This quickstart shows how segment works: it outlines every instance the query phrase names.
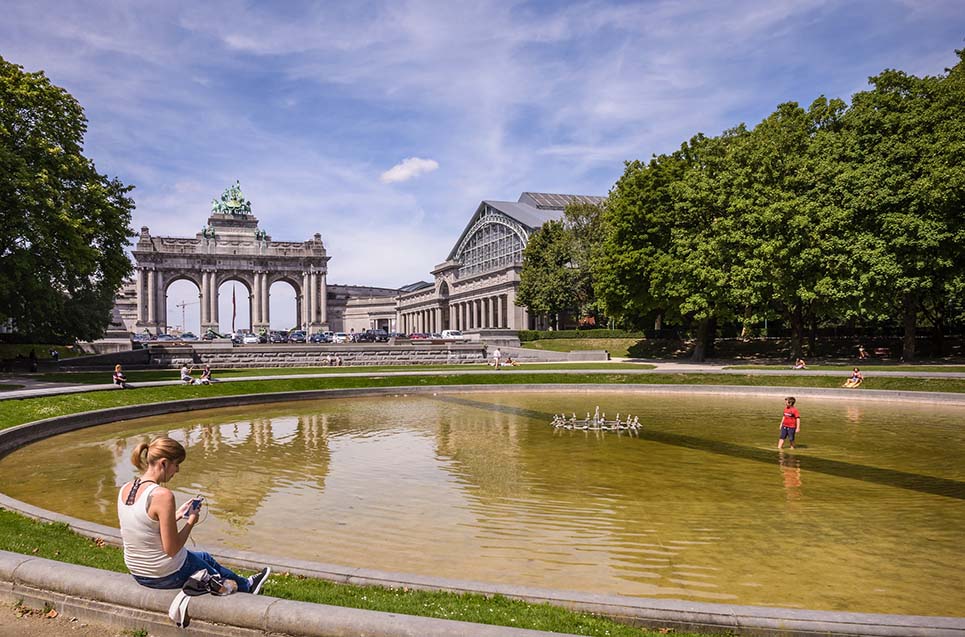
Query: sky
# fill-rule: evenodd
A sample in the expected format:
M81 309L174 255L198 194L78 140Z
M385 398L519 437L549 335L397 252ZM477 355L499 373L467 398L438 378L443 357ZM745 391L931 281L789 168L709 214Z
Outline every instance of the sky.
M204 226L213 200L237 179L261 226L274 240L304 241L321 232L329 257L329 283L394 287L431 278L430 270L445 259L481 200L514 201L525 191L606 196L624 170L624 162L672 151L699 131L712 136L743 122L752 127L786 100L808 105L820 95L845 99L866 88L868 78L890 67L918 75L937 75L956 63L955 49L965 48L965 4L960 0L816 0L491 2L450 0L366 2L187 2L2 0L0 56L31 71L40 70L79 100L89 121L84 150L100 172L135 187L134 230L147 225L154 235L193 236ZM272 327L291 327L294 317L291 287L272 292ZM197 300L197 289L186 283L168 293L170 324L181 323L178 302ZM197 305L184 307L187 326L197 326ZM231 300L222 289L222 318Z

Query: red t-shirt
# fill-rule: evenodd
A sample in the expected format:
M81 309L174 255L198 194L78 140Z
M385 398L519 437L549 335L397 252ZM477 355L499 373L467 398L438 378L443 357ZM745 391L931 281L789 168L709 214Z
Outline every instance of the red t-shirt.
M791 406L790 407L786 407L783 415L782 426L786 427L795 428L797 427L797 421L800 417L799 412L795 407Z

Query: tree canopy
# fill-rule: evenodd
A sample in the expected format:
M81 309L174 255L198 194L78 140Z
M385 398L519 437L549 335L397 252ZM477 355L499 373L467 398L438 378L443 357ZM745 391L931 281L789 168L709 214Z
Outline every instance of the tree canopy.
M98 339L108 325L116 291L132 267L124 251L132 233L130 227L133 200L126 195L132 188L98 173L92 161L82 154L87 122L82 108L68 92L52 84L43 72L27 73L22 67L0 58L0 249L0 321L11 321L18 332L52 338Z
M890 69L870 79L871 88L853 96L852 105L819 96L808 109L786 102L750 130L742 124L713 138L698 133L672 154L653 157L648 163L629 161L606 201L600 225L603 234L590 266L596 299L606 314L634 327L667 322L692 328L697 342L693 357L701 359L711 350L717 321L738 322L746 327L775 317L791 329L793 356L801 355L803 336L821 323L897 321L904 328L904 358L915 358L915 327L923 319L929 321L940 337L946 321L963 319L965 192L965 54L959 50L959 63L944 76L919 78Z

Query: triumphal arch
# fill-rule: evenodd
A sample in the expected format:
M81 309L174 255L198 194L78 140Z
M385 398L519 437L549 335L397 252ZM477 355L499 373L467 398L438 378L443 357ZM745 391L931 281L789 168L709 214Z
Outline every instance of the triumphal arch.
M213 202L207 225L193 238L151 236L148 226L142 227L133 255L135 262L138 331L146 330L155 334L167 331L166 300L168 286L179 280L190 280L200 289L201 331L219 331L218 289L226 281L239 281L248 288L252 329L256 331L269 329L269 289L274 282L285 281L295 289L299 327L312 332L328 330L327 283L327 263L330 258L318 233L310 240L302 242L273 241L266 231L260 229L249 202L242 193L238 181Z

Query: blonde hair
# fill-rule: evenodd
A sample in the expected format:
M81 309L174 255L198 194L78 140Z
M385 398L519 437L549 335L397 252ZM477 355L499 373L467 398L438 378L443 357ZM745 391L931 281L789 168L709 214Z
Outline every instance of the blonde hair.
M119 371L123 368L122 367L120 364L116 364L114 370L115 368L115 372L118 371Z
M136 446L131 455L131 461L134 466L142 471L146 470L149 466L163 459L179 464L186 458L186 449L177 441L168 437L160 437L153 439L150 443L142 442Z

